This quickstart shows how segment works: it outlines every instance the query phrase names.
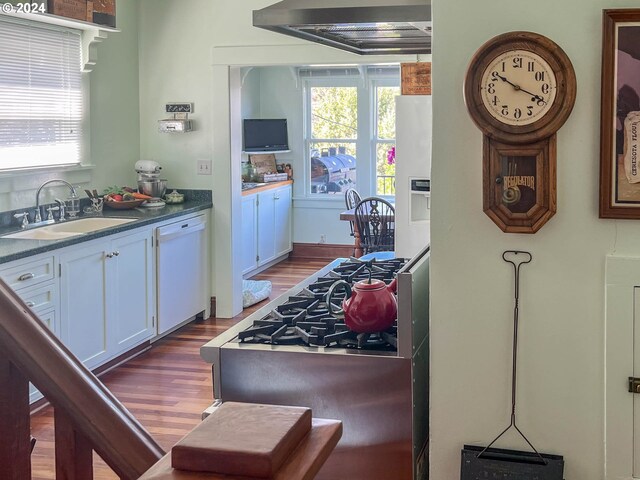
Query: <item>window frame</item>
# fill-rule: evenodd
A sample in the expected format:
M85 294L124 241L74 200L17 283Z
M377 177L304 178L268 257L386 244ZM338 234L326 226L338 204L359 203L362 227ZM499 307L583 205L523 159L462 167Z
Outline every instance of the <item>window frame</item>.
M90 79L84 67L86 51L86 33L83 29L37 21L10 16L1 17L9 23L13 23L43 30L51 30L59 32L70 32L79 36L80 44L80 57L78 58L80 87L80 117L78 123L80 132L77 138L78 162L63 163L47 165L32 165L8 168L0 168L0 178L15 178L20 176L51 172L66 172L81 171L93 168L92 164L86 160L90 157L90 124L89 117L90 95Z
M387 199L395 199L395 194L391 195L377 194L377 182L378 178L377 171L377 149L380 144L391 144L396 145L396 138L382 138L379 136L378 121L378 87L396 87L400 90L400 81L395 82L387 76L376 76L370 79L370 94L369 101L371 105L372 123L371 149L372 161L374 162L373 169L373 182L371 186L373 195ZM395 182L395 173L393 177Z
M356 87L358 98L357 114L358 136L355 141L357 158L367 157L369 162L357 161L356 172L356 189L366 196L376 196L388 199L394 199L395 195L377 195L377 189L376 148L379 143L391 143L377 138L378 133L377 122L377 86L395 86L400 87L400 68L397 64L398 75L370 73L366 67L359 69L360 73L356 75L334 75L301 77L303 93L304 171L304 197L309 199L325 201L337 201L344 202L344 196L339 194L311 193L311 166L310 147L312 143L329 142L333 143L344 142L354 143L354 139L312 139L311 99L311 89L315 87ZM364 139L360 132L368 132Z

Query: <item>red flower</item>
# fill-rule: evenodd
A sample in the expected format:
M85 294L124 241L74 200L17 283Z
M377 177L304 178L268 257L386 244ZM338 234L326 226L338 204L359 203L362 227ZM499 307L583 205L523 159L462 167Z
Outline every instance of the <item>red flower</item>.
M394 165L395 163L395 147L394 145L387 153L387 161L388 165Z

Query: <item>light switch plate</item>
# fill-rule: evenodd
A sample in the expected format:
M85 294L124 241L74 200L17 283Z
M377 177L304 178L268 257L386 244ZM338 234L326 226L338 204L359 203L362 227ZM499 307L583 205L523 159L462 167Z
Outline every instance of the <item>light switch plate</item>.
M211 160L201 159L203 160L197 160L197 174L200 175L211 175L212 171L212 164Z

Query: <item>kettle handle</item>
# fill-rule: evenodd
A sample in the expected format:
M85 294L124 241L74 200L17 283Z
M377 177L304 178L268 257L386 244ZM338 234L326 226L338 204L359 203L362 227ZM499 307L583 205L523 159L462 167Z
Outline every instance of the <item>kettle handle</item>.
M330 313L341 319L344 318L344 310L338 307L331 301L333 296L335 292L339 287L343 286L346 293L345 300L351 297L352 293L351 287L348 282L342 280L338 280L332 284L328 291L326 295L326 302Z

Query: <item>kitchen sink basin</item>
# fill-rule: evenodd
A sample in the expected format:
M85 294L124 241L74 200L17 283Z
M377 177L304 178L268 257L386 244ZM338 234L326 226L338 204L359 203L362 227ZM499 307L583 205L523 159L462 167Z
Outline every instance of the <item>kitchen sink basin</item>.
M138 219L132 218L83 218L81 219L64 222L40 228L39 230L47 230L53 232L62 232L67 233L71 232L76 233L89 233L95 231L117 226L129 223Z
M85 234L104 229L128 223L137 220L134 218L125 219L121 218L84 218L79 220L70 221L22 231L4 236L1 238L16 239L41 240L57 240Z
M13 239L40 240L58 240L75 236L82 235L84 233L72 232L59 232L45 231L44 228L40 229L27 230L12 234L2 236L2 238Z

